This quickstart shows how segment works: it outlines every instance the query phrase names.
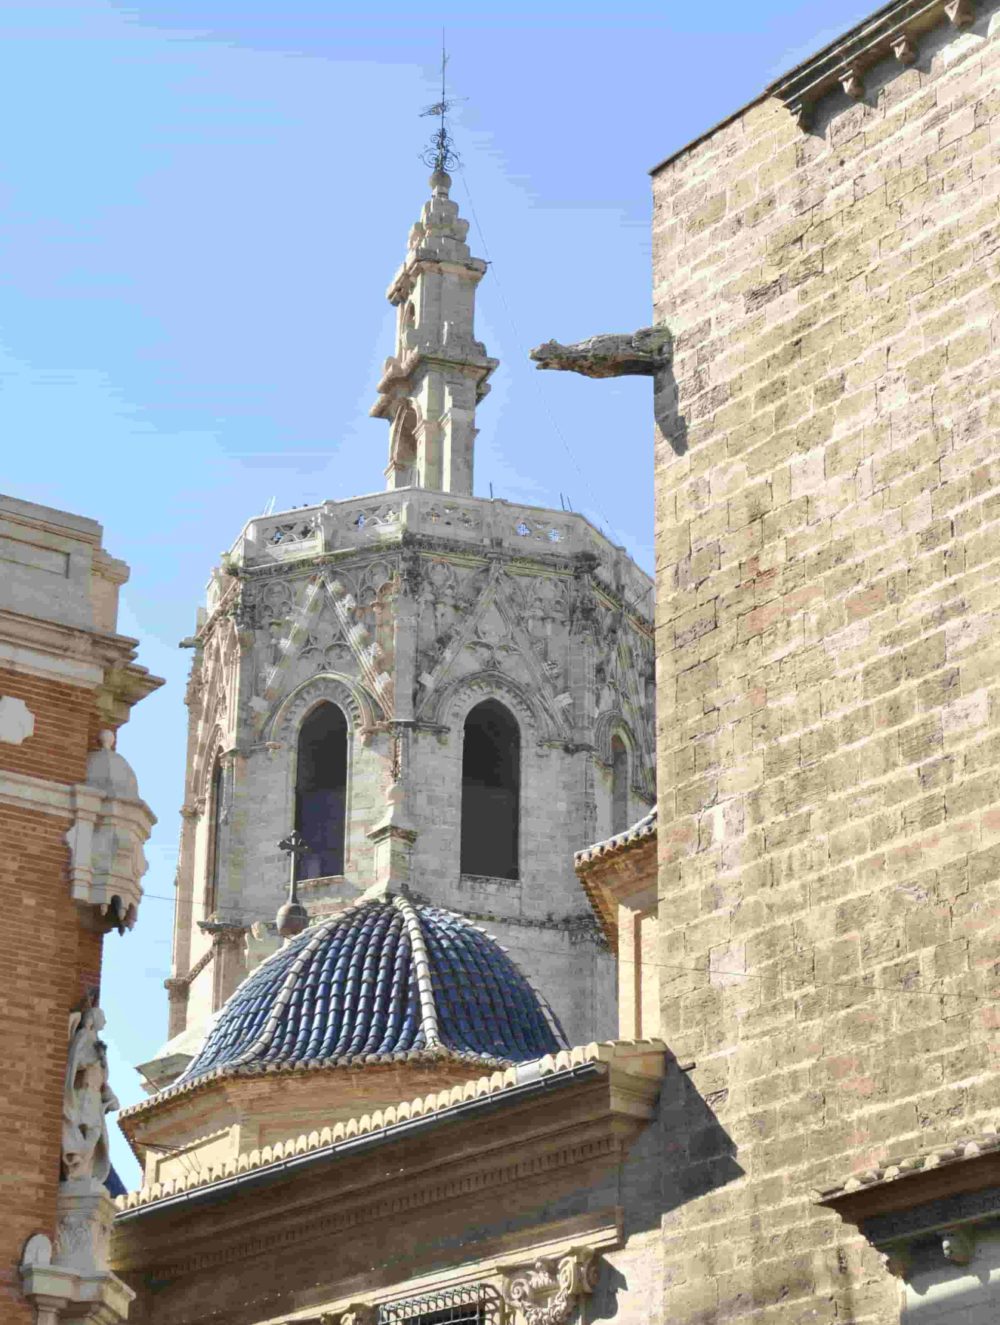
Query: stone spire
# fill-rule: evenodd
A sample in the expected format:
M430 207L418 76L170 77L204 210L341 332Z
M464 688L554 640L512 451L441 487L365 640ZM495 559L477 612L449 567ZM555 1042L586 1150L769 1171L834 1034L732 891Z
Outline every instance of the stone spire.
M488 264L472 256L466 241L468 225L449 196L451 177L439 166L430 177L431 198L423 207L421 219L411 228L408 253L386 294L398 311L396 353L387 359L371 415L391 421L389 461L386 471L388 489L415 486L468 495L472 494L476 404L489 392L488 379L498 364L474 337L475 292Z

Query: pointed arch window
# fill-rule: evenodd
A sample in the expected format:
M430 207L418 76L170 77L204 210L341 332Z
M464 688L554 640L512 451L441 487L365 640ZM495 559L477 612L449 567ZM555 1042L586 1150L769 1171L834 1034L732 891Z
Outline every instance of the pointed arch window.
M344 865L347 757L347 721L341 709L333 703L323 703L310 713L301 727L298 740L295 826L310 850L298 857L297 876L300 880L343 874Z
M218 894L222 863L222 832L224 821L224 773L221 759L216 757L211 779L210 794L210 829L204 909L206 918L215 912L218 904Z
M629 768L628 749L623 739L617 733L611 739L612 795L612 836L624 832L628 825L628 796Z
M461 845L461 873L515 879L519 878L518 863L520 769L520 733L515 717L496 700L487 700L474 707L466 718L463 737Z

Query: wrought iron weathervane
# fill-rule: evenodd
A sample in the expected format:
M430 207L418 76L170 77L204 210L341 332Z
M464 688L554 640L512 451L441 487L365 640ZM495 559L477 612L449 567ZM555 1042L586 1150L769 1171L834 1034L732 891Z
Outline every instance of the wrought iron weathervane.
M437 117L439 123L428 147L421 155L421 161L435 172L447 172L462 163L456 150L447 122L447 115L450 109L465 98L448 98L446 91L446 67L448 62L443 31L442 33L441 68L441 93L440 100L426 107L421 113L421 117Z

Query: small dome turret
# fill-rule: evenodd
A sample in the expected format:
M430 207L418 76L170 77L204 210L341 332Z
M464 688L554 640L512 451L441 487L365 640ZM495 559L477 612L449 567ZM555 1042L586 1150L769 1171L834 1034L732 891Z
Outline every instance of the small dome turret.
M137 777L126 759L115 750L115 732L105 729L99 733L100 748L88 755L86 784L117 800L135 801L139 799Z

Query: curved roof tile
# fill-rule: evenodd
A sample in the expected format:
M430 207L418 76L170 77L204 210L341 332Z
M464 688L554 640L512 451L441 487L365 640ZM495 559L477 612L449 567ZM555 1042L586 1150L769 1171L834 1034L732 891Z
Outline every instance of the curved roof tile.
M506 952L484 931L458 915L397 896L371 899L304 931L247 977L220 1011L202 1047L177 1084L186 1084L213 1071L322 1062L342 1064L393 1061L422 1052L494 1062L521 1062L557 1052L566 1041L553 1015Z
M575 852L574 860L575 869L579 870L636 845L654 836L657 831L657 814L658 808L655 804L650 811L635 823L620 833Z

